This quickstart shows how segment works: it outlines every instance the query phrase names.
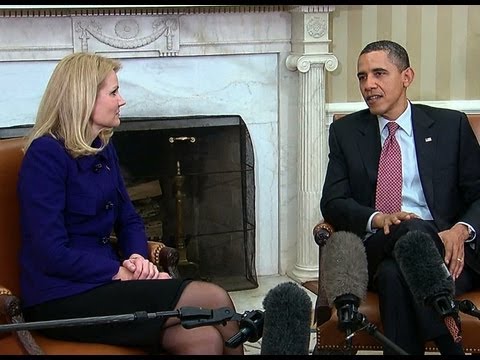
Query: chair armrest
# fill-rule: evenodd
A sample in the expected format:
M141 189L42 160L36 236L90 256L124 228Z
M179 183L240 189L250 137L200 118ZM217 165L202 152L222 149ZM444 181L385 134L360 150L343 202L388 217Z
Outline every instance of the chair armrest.
M313 232L314 239L317 244L321 247L325 245L327 240L331 236L334 231L334 228L329 223L325 222L320 222L314 227Z
M166 246L164 243L150 240L148 242L149 260L158 266L159 268L168 273L174 278L179 278L180 276L178 269L179 255L178 250L172 247Z
M315 308L314 318L314 322L318 326L322 324L330 319L332 314L332 307L328 305L328 300L324 289L322 285L322 275L323 263L322 248L326 245L327 241L334 231L333 226L326 222L319 222L313 229L313 236L315 241L319 247L319 260L318 283L318 291L316 303Z
M19 323L23 323L25 322L22 311L21 312L20 300L6 288L0 285L0 317L8 324ZM26 355L44 355L44 353L28 330L19 330L17 331L13 331L14 336L16 336ZM2 337L2 331L0 331L0 337ZM1 323L0 328L1 330Z

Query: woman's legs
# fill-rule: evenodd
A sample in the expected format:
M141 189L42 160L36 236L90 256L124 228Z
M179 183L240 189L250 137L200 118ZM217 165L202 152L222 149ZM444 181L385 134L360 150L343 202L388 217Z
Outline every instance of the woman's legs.
M203 326L191 329L185 329L181 324L179 318L168 318L165 323L161 338L162 346L167 352L175 354L213 354L244 355L243 344L235 348L229 348L224 345L225 341L234 335L239 331L239 324L235 321L227 321L225 325L221 324L210 326ZM215 284L201 281L193 281L186 286L175 307L177 309L186 306L200 307L207 309L216 309L224 307L228 307L235 311L234 305L228 293L221 287Z
M185 329L180 323L166 328L162 333L161 339L162 343L162 347L167 353L177 355L222 355L224 352L223 338L219 331L213 326L203 326L190 329Z

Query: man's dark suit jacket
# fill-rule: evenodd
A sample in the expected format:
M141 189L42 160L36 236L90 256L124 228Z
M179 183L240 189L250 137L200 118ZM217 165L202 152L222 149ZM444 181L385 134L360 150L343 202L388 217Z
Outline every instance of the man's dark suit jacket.
M476 261L480 251L480 147L465 114L458 111L411 104L411 113L419 173L426 200L437 227L441 231L449 228L460 220L469 224L476 230L476 252L466 245L466 263L480 274L480 261ZM381 149L381 142L377 116L366 109L345 116L331 124L329 135L329 161L321 201L321 209L324 219L337 230L351 231L363 238L368 220L374 211L376 182L378 166Z

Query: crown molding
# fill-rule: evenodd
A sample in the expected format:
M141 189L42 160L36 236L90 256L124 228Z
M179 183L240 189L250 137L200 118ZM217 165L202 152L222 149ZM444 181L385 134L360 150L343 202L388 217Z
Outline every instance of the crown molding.
M281 12L290 11L291 6L287 5L0 5L0 17L38 17L61 16L80 16L103 15L140 15L191 14L230 13L274 12Z

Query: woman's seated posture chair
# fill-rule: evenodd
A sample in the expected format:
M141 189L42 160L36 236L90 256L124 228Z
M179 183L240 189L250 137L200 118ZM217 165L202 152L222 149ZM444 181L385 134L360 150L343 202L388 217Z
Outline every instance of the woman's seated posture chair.
M2 324L20 323L24 322L20 306L19 265L18 255L21 241L19 218L19 206L16 191L18 173L23 155L22 147L26 141L22 138L0 139L0 355L13 355L72 354L85 355L118 354L123 355L146 354L142 349L100 344L63 341L50 339L40 335L35 331L2 331ZM150 260L174 277L178 276L177 267L179 258L177 249L165 246L162 242L149 241Z

